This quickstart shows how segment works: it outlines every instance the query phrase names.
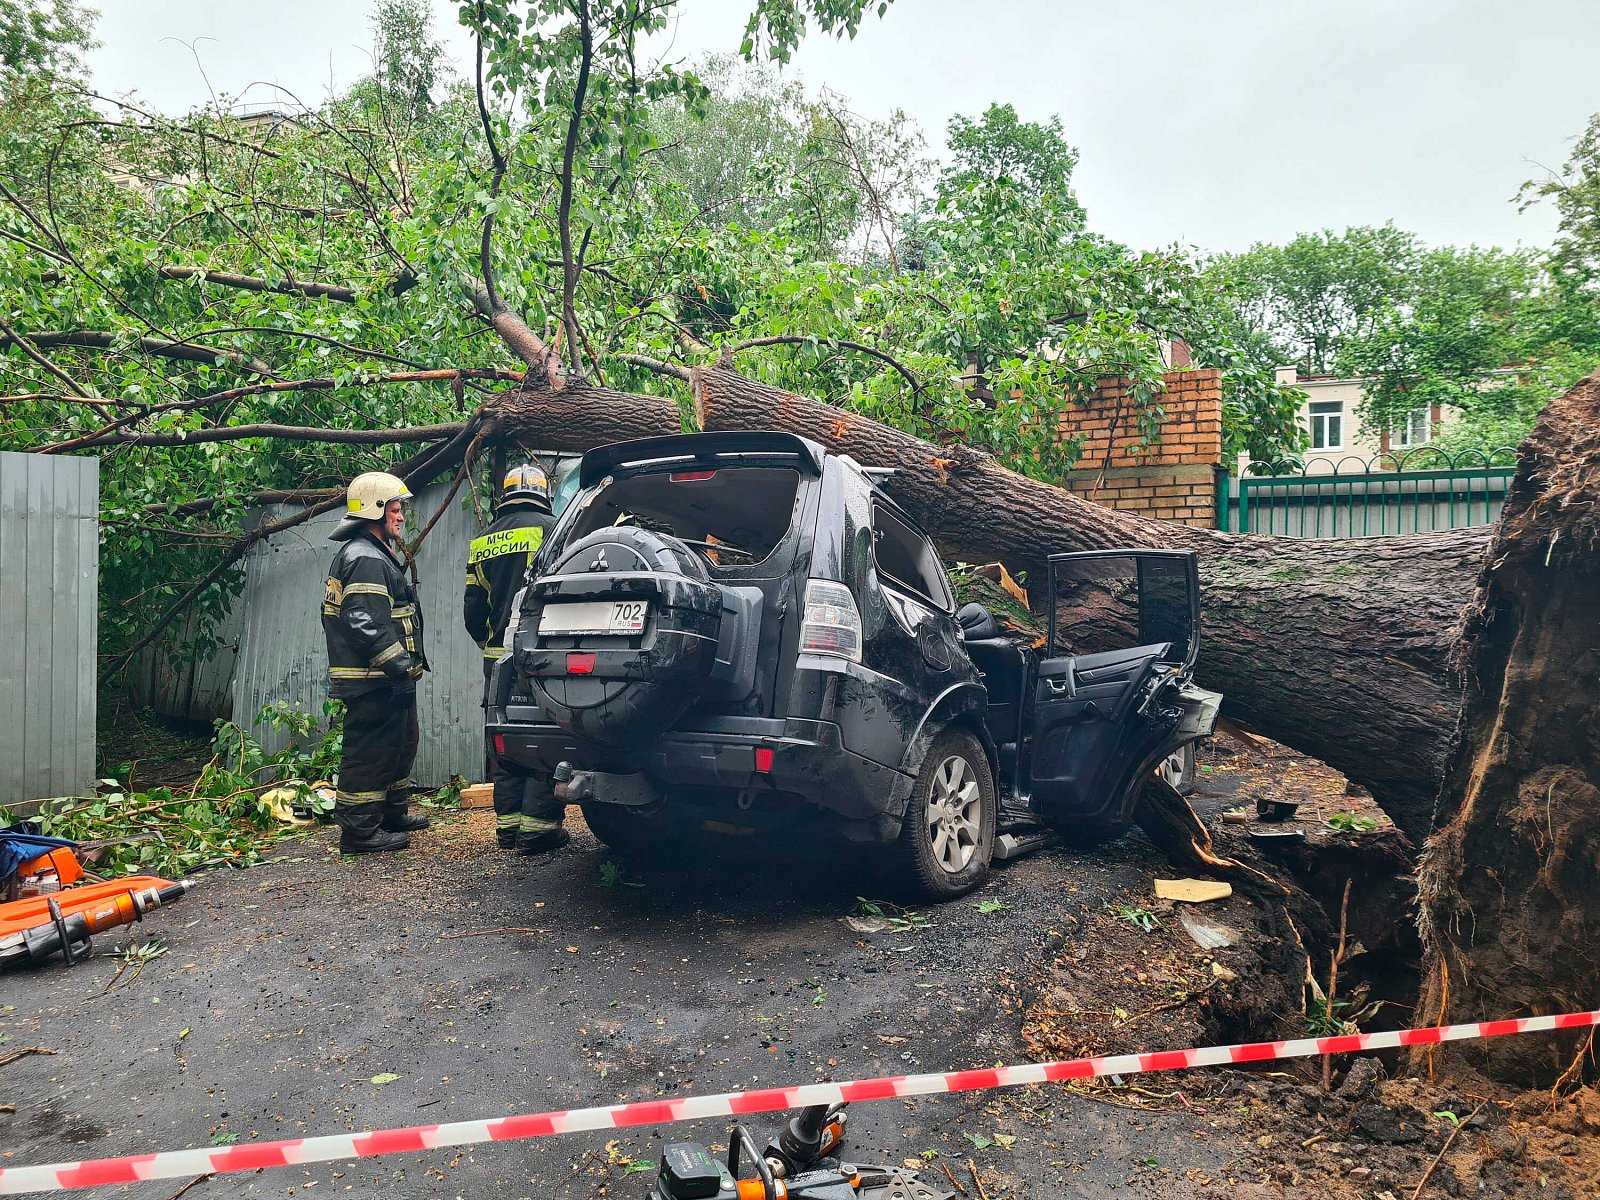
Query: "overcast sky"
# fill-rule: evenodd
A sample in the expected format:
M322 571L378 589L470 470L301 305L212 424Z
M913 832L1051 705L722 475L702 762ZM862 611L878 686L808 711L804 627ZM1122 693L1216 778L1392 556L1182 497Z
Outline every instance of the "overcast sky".
M1590 114L1600 109L1600 0L896 0L883 20L868 20L853 43L810 38L791 67L811 90L829 86L867 116L904 108L939 148L952 113L979 114L991 101L1012 102L1027 120L1058 116L1081 157L1075 183L1094 229L1141 248L1181 242L1219 251L1285 239L1299 231L1392 221L1435 243L1545 245L1555 225L1545 209L1519 214L1513 201L1520 182L1560 164ZM99 0L101 47L90 60L100 90L136 93L174 113L210 100L208 87L237 97L256 81L275 82L311 102L370 68L367 0ZM685 0L666 50L674 60L736 49L752 0ZM463 74L470 46L456 28L454 0L434 0L439 31ZM270 102L272 90L256 86L243 99Z

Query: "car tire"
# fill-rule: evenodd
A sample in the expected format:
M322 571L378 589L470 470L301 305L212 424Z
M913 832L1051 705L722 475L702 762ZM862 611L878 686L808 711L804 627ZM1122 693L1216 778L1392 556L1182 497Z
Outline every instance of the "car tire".
M620 854L638 856L660 846L665 838L664 822L656 816L637 813L626 806L612 803L587 802L580 805L585 824L600 842Z
M1190 741L1163 759L1156 769L1156 773L1180 794L1187 796L1195 790L1196 783L1197 743Z
M966 894L982 884L989 874L997 823L997 797L989 762L980 741L963 729L948 729L936 737L927 752L909 798L900 836L893 847L898 856L905 893L914 901L945 902Z

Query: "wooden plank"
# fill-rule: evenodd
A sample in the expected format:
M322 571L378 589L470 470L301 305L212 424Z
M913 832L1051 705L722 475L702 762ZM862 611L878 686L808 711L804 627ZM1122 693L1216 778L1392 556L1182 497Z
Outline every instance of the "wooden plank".
M462 788L460 795L460 808L465 809L472 809L489 808L493 806L493 783L479 783Z

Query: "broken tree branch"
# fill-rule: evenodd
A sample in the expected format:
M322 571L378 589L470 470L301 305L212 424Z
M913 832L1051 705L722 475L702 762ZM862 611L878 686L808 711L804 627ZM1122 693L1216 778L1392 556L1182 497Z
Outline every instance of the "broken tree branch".
M0 337L18 347L29 359L63 384L72 395L82 399L91 399L90 394L84 390L71 376L40 353L31 339L19 333L1 318L0 321Z
M688 383L692 383L693 375L689 368L677 364L666 362L643 355L631 354L614 354L612 357L619 361Z
M219 358L251 373L271 378L274 374L273 369L261 360L235 349L211 347L186 341L175 341L151 336L126 339L126 347L161 357L207 365L217 365ZM60 347L100 350L119 350L119 333L102 330L72 330L68 331L43 331L26 335L40 348Z
M313 503L341 494L342 489L334 488L317 489L267 490L236 497L205 497L178 503L160 503L143 506L141 511L154 515L184 516L202 513L222 504L233 502L249 506L267 504Z
M181 401L140 408L99 429L72 439L38 448L37 453L59 453L96 444L103 440L117 440L112 434L150 416L165 412L194 410L254 395L282 392L332 390L342 387L434 382L453 382L459 378L519 382L524 378L520 373L490 368L461 368L446 370L423 371L364 377L342 384L330 377L247 385ZM453 431L460 426L448 426Z
M7 1053L4 1057L0 1057L0 1068L23 1058L33 1055L53 1055L57 1053L57 1049L41 1046L29 1046Z
M175 266L162 266L157 269L160 278L172 280L185 280L198 278L208 283L261 293L271 293L330 299L346 303L354 303L358 297L356 290L348 286L293 280L271 281L263 278L193 267ZM391 293L398 283L398 279L391 284Z
M174 432L133 433L121 430L93 439L85 444L119 444L168 447L239 440L249 438L274 438L292 441L308 441L339 444L380 445L436 440L453 436L462 428L458 422L444 425L421 426L390 430L347 429L270 424L250 424Z
M475 91L482 127L491 161L490 203L486 209L482 225L480 251L480 269L484 289L490 309L497 310L504 308L495 286L492 262L492 240L495 215L494 203L507 170L507 163L494 134L493 123L484 92L484 27L487 19L484 0L478 0L475 36Z
M579 266L574 254L571 231L571 214L576 150L581 130L594 51L589 0L577 0L580 47L579 68L564 147L558 215L558 230L564 269L562 319L567 333L568 361L575 374L580 368L581 335L575 305Z
M555 355L521 317L503 304L480 280L465 277L460 285L465 295L506 345L524 361L535 375L547 378L552 389L559 391L565 384Z

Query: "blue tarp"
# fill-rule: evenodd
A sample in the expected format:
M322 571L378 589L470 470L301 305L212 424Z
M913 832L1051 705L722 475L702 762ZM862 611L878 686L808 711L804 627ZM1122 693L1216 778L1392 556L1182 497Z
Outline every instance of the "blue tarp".
M0 882L10 878L22 864L53 849L62 847L75 848L76 843L68 840L45 836L34 831L37 827L28 822L20 822L0 832Z

